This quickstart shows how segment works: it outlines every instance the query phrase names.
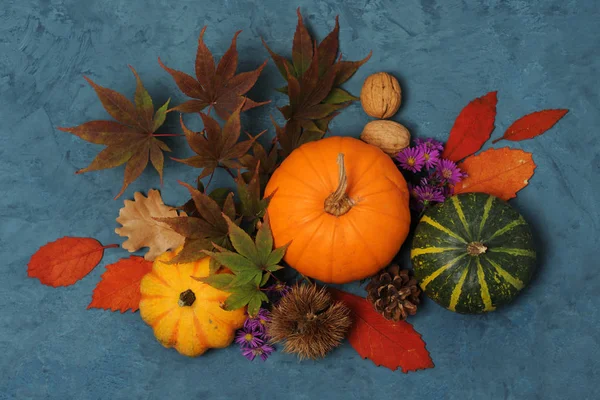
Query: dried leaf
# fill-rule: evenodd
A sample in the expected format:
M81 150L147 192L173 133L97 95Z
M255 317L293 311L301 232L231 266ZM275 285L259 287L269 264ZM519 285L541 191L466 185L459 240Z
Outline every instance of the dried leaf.
M512 124L506 131L502 137L491 142L495 143L501 140L519 141L522 140L529 139L542 134L554 126L563 116L567 114L569 110L565 109L550 109L536 112L523 116Z
M487 193L506 200L516 197L516 193L527 185L536 167L531 154L518 149L503 148L499 149L489 149L477 155L469 157L458 165L468 176L455 186L455 193L478 192Z
M348 335L348 339L353 348L358 352L361 357L370 359L378 366L383 366L395 371L399 366L404 373L421 369L433 368L434 365L422 339L420 334L406 321L394 322L387 320L377 312L367 300L361 297L335 289L328 289L334 299L342 302L351 309L354 319Z
M212 251L216 245L228 249L232 248L228 238L229 227L223 213L224 209L229 216L233 212L235 215L235 210L230 209L235 207L230 200L226 200L222 209L212 198L189 185L180 181L180 183L187 188L191 195L196 208L195 217L187 216L156 218L156 220L167 225L175 232L181 235L185 238L183 248L179 254L169 262L174 263L192 262L204 257L204 250Z
M232 168L241 168L242 166L238 160L246 154L255 141L261 134L244 141L238 142L241 127L240 120L240 116L241 106L231 114L227 120L223 128L219 126L218 122L206 114L199 113L204 123L204 132L193 132L186 127L181 117L181 125L184 131L188 143L192 149L197 155L186 159L181 159L171 158L174 160L196 168L204 168L200 178L212 174L216 168L224 166Z
M195 99L173 108L175 110L186 113L200 112L209 105L214 107L217 114L223 119L229 118L230 114L239 109L243 111L269 103L269 101L257 103L243 96L253 87L266 64L266 60L260 67L253 71L236 74L238 59L238 55L236 47L237 37L241 31L236 32L229 49L225 53L216 67L212 54L205 44L203 38L207 27L203 27L199 39L195 65L196 79L184 73L170 68L163 64L159 57L159 64L172 76L180 90L185 94Z
M173 250L184 244L184 237L170 229L168 225L157 221L155 218L177 217L179 214L174 208L164 204L162 199L158 190L152 189L148 193L148 198L139 192L134 193L134 201L128 200L124 201L124 207L119 211L119 216L116 220L123 227L116 228L115 232L121 236L129 238L121 246L130 252L134 252L144 247L150 248L143 257L147 260L152 261L160 255L169 250Z
M263 40L263 44L267 49L282 75L288 83L284 91L289 97L290 105L279 108L287 122L282 129L274 122L278 140L283 150L283 155L286 156L299 146L310 141L322 138L326 132L330 121L337 115L339 110L347 106L358 98L338 87L352 76L360 66L370 58L370 54L363 60L356 62L341 61L337 56L339 48L339 22L337 16L335 27L319 45L312 39L303 22L301 14L298 9L298 22L292 49L292 62L273 52Z
M71 285L84 277L95 268L103 257L104 249L120 247L116 244L104 246L97 240L90 238L64 237L55 241L42 246L31 258L28 264L28 276L34 278L38 278L42 284L54 287Z
M249 230L253 232L257 222L265 215L271 196L262 199L259 170L258 165L247 184L243 177L240 173L236 179L238 194L241 201L241 215L247 219L251 226Z
M478 151L489 138L494 128L494 123L496 114L497 92L494 91L472 101L460 112L452 128L443 153L443 158L449 159L456 162Z
M78 170L77 174L86 172L117 167L126 163L123 186L115 199L122 195L128 185L140 176L150 160L157 171L162 183L162 177L164 162L163 151L170 151L167 145L155 137L154 133L165 121L169 100L154 114L153 102L134 68L130 66L137 82L135 97L135 105L120 93L98 85L88 78L84 77L94 89L107 112L119 122L109 121L91 121L75 127L70 128L58 127L59 130L71 133L89 142L107 146L95 158L88 167Z
M133 256L129 258L124 258L115 263L108 265L99 282L93 291L92 300L87 308L96 308L114 311L120 311L123 313L130 309L133 313L138 310L141 296L140 289L140 283L143 277L152 270L153 263L141 257Z

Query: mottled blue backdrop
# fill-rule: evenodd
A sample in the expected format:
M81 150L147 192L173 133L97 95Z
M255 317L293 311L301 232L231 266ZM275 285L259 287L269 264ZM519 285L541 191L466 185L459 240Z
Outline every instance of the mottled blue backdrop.
M599 211L599 69L600 9L596 0L511 1L390 0L298 1L102 0L3 0L0 12L0 216L0 399L223 399L244 398L329 399L397 398L424 399L598 399L600 340ZM412 322L422 334L437 367L408 375L392 372L360 358L347 343L321 362L298 362L293 356L277 353L265 363L246 361L234 347L191 360L161 347L138 314L85 310L105 265L127 255L123 250L109 250L98 268L74 286L54 290L26 277L26 266L31 254L44 244L65 235L96 237L105 244L123 241L113 231L122 200L112 201L122 181L123 168L76 176L73 172L87 165L101 148L55 129L107 117L91 88L84 82L82 75L132 96L135 82L126 64L135 66L158 104L170 97L177 104L184 99L167 73L156 63L159 55L170 66L192 73L198 33L207 24L206 42L218 57L224 53L236 29L244 30L238 41L242 71L256 68L268 55L260 41L261 35L276 52L289 53L299 5L311 30L321 38L333 27L335 15L340 16L342 50L346 59L360 59L373 49L373 57L345 87L357 95L366 75L383 69L399 77L403 90L403 104L395 119L406 125L414 135L445 139L459 110L472 99L492 90L500 91L495 136L499 137L511 122L526 113L545 108L570 108L570 113L551 131L538 139L508 145L532 152L538 167L528 187L512 202L534 226L541 256L539 273L515 304L485 316L457 315L427 301ZM274 99L272 105L246 113L244 127L254 133L270 127L269 116L284 99L273 90L283 82L271 61L251 93L255 100ZM162 192L167 204L178 204L187 196L176 180L193 181L195 170L168 160ZM331 124L332 134L358 136L368 118L355 103ZM126 192L124 198L159 185L157 173L149 169ZM190 153L182 139L167 140L179 157ZM178 131L177 117L172 114L164 131ZM226 176L217 176L218 184L230 184ZM350 291L365 293L358 285L348 285Z

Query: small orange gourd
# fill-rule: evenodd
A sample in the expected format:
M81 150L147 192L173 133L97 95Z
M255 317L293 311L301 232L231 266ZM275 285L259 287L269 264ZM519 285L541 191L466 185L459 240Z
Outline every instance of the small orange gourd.
M223 348L230 345L237 329L241 328L246 317L244 308L233 311L224 311L221 306L230 294L193 279L192 277L205 277L209 275L209 257L191 263L167 264L181 249L175 251L167 252L158 257L154 262L152 271L143 278L141 284L141 299L139 307L142 319L153 328L155 336L161 344L168 348L173 347L181 354L192 357L203 354L208 348Z
M273 194L268 211L276 247L290 243L284 258L287 263L304 275L329 283L343 283L365 278L374 274L387 265L397 253L408 234L410 222L409 194L405 180L389 156L376 147L353 138L337 136L305 144L292 152L271 177L265 192L267 196Z

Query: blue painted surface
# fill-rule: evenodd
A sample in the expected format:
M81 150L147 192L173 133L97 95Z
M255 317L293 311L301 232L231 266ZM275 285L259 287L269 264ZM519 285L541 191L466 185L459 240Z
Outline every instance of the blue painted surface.
M121 201L112 201L122 181L122 168L77 176L73 172L87 165L100 148L54 128L107 117L94 93L81 77L84 73L101 84L132 96L135 84L126 64L134 64L158 104L171 96L176 104L184 99L169 76L156 64L159 54L170 66L192 73L197 36L203 24L209 26L205 40L218 57L225 51L236 29L244 29L238 41L242 71L256 68L268 55L258 39L262 35L275 51L289 54L295 22L295 4L273 0L250 1L156 1L4 0L0 12L0 188L0 273L0 398L13 399L193 399L269 398L312 399L412 398L421 399L598 399L600 345L598 235L600 231L599 88L600 59L598 49L600 11L596 1L421 1L351 0L332 2L297 0L311 29L321 38L333 27L335 14L340 14L342 52L347 59L360 59L372 49L373 59L346 85L356 95L366 75L383 69L399 76L404 92L403 106L395 118L409 127L415 136L445 138L457 114L468 101L491 90L499 90L496 138L519 116L544 108L568 108L572 111L550 132L535 140L508 144L532 152L538 167L530 185L512 202L534 226L541 255L540 270L532 284L513 305L483 317L452 314L428 300L412 321L426 341L437 368L407 375L375 367L370 361L361 360L347 343L322 361L298 363L293 356L277 353L266 362L247 362L234 347L190 360L160 346L138 314L85 310L105 265L127 255L121 250L108 251L100 266L76 285L55 290L26 277L26 265L31 254L42 245L64 235L96 237L105 244L123 241L113 232ZM272 91L283 82L270 62L252 93L255 100L274 99L274 104L245 114L245 128L254 133L270 127L269 116L284 99ZM167 204L179 204L186 192L175 180L193 181L195 170L168 160L162 192ZM358 135L368 119L357 104L344 111L331 126L333 134ZM159 185L157 174L149 168L124 196ZM190 153L182 139L168 140L179 157ZM176 116L170 116L165 132L177 130ZM348 285L349 291L364 293L357 285ZM218 183L225 184L226 176L218 175Z

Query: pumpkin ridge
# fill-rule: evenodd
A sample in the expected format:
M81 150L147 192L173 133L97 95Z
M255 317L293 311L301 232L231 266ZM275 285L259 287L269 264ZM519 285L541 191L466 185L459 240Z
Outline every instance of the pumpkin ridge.
M170 347L175 347L178 351L179 339L178 341L179 335L179 329L180 319L177 319L173 328L173 331L170 338L169 339L168 344L169 342Z
M507 271L498 264L493 261L487 257L482 258L495 268L495 269L503 279L514 287L518 290L521 290L524 286L523 282L517 278L514 277Z
M354 207L356 211L365 212L369 212L392 218L398 218L403 219L404 217L399 215L395 215L384 212L368 206L367 205L366 207L364 202L357 202L356 206Z
M348 218L347 222L352 228L355 232L358 237L360 238L364 248L372 255L373 259L375 259L378 264L382 264L378 257L375 253L367 244L368 243L365 239L361 232L356 226L353 220L349 218Z
M171 312L173 311L173 308L171 308L158 315L153 319L151 325L153 328L165 317ZM146 322L148 322L147 320Z
M313 211L316 215L313 217L300 222L288 221L288 225L285 226L286 229L289 229L291 224L293 225L293 229L297 232L299 232L301 227L302 227L307 224L314 222L320 218L324 218L323 217L325 213L320 211Z
M449 236L460 241L461 242L466 244L467 242L466 240L455 233L448 228L442 225L429 216L423 216L420 222L424 222L433 227L445 233Z
M491 311L496 308L492 305L489 289L486 282L485 278L485 274L482 267L479 257L476 257L477 273L478 278L481 289L481 297L484 304L484 311Z
M460 277L458 282L452 291L449 306L448 308L453 311L456 311L456 306L462 292L462 288L466 279L469 268L468 264L463 270ZM445 282L447 283L448 278Z
M152 277L156 278L161 284L167 288L171 289L175 289L159 275L153 270L148 274Z
M315 187L310 185L304 180L300 178L299 178L295 175L284 169L281 169L281 173L283 173L286 175L286 179L291 178L292 178L297 181L302 183L305 187L310 189L319 195L323 195L323 191L322 191ZM283 163L280 167L281 168L283 167Z
M196 330L196 335L200 346L204 351L208 346L208 342L206 338L206 333L196 313L196 311L194 308L192 316L194 325Z
M472 233L469 224L467 223L465 215L460 202L457 196L452 196L451 200L458 215L460 220L464 227L466 232L469 236L469 241L472 241Z
M534 257L535 259L536 255L534 251L529 250L516 248L511 248L498 247L494 248L490 248L489 250L490 252L499 253L504 253L512 255L522 256L529 257Z
M479 228L478 238L481 242L481 236L489 215L489 213L495 200L495 197L491 196L486 200L486 201L482 218Z
M322 226L325 220L322 217L321 220L316 229L314 229L313 233L310 235L308 240L306 240L306 243L302 249L298 254L296 257L297 260L299 260L303 257L302 256L306 250L308 248L314 237L314 233Z
M460 250L462 249L458 247L439 247L431 246L433 247L419 248L415 248L411 249L411 258L414 257L425 254L430 254L441 253L449 251L453 251Z
M497 237L502 235L508 232L514 228L518 226L522 225L526 223L524 219L523 219L521 215L517 220L514 220L509 223L502 228L498 230L488 238L484 241L490 241Z
M460 260L466 256L466 254L461 254L450 261L427 276L422 279L420 285L423 290L425 290L426 286L434 280L440 275L447 270L451 268Z
M303 155L307 163L314 173L314 176L319 177L319 181L320 181L323 187L323 190L326 191L330 190L328 184L323 179L317 168L313 165L311 158L307 155L305 149L302 147L299 148L299 153Z

